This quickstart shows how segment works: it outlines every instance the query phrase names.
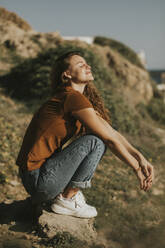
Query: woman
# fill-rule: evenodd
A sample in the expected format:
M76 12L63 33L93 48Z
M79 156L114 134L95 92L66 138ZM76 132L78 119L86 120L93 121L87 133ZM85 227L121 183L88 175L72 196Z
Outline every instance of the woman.
M53 97L46 101L34 115L27 129L16 163L19 167L20 174L24 187L31 196L34 204L38 204L47 201L51 201L51 209L56 213L70 215L82 218L88 218L95 217L97 214L95 207L88 205L85 200L80 188L84 188L91 187L91 179L101 158L105 152L107 147L117 156L126 163L133 168L139 180L141 189L145 191L151 187L154 177L153 166L144 158L142 154L138 151L118 132L111 127L109 117L101 99L92 81L94 80L90 67L78 51L72 51L65 54L58 59L52 70L51 78ZM73 137L77 137L69 144L65 143Z

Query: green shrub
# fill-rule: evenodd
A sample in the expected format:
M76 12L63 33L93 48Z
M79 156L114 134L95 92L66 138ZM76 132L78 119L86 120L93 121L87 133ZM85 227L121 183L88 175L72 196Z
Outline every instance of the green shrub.
M104 67L100 57L94 53L91 47L86 48L82 48L69 43L64 43L66 44L61 45L54 49L50 49L47 51L38 55L38 57L33 59L28 59L11 70L11 72L5 76L1 76L0 80L0 84L4 87L7 93L12 97L24 102L33 113L38 106L50 97L50 83L49 76L51 67L59 55L65 52L72 50L80 50L84 57L91 66L94 77L94 81L97 88L101 92L106 104L109 109L111 114L114 127L123 131L134 134L138 132L138 120L137 116L133 115L130 107L125 104L124 99L118 97L115 90L120 85L120 79L115 75L113 71ZM113 88L113 94L111 93Z
M118 52L125 58L132 63L138 66L139 67L144 69L144 67L140 61L140 60L137 55L132 49L128 47L124 44L118 41L108 38L100 36L96 36L94 39L94 43L98 44L102 46L108 46Z
M143 119L147 120L149 116L149 114L147 110L146 105L142 102L141 102L136 105L136 109Z
M12 48L7 48L2 45L0 45L0 60L5 63L10 64L17 65L23 61L24 59L20 56L17 54L16 49Z
M148 105L147 106L148 113L149 113L152 118L160 123L165 125L165 104L162 98L158 99L160 98L152 98Z
M54 49L50 49L44 53L40 53L36 58L32 59L28 59L11 70L12 71L8 74L0 77L0 83L5 89L7 94L14 98L22 101L29 106L32 104L36 105L35 103L39 104L43 101L47 100L50 95L50 83L49 76L51 67L59 55L68 51L73 50L80 50L87 61L91 65L95 80L96 86L99 88L103 87L106 84L111 85L115 79L114 73L110 73L103 67L99 57L95 55L91 48L85 49L74 45L66 44L61 45Z
M165 124L165 104L163 98L163 93L158 90L156 84L153 80L151 80L151 84L153 89L153 97L146 106L142 103L138 103L140 104L136 105L136 108L140 114L144 119L147 119L148 117L149 116L156 121L157 121L162 124Z
M140 119L138 115L134 113L134 110L129 106L126 103L119 95L114 92L109 90L104 89L101 91L105 102L105 106L108 108L111 115L110 115L112 122L112 126L116 129L122 132L130 133L135 135L139 133L140 123Z
M76 248L80 246L83 248L88 246L86 245L88 245L86 241L82 241L72 236L70 233L66 232L60 233L62 232L58 232L54 237L50 239L46 238L41 240L40 243L40 245L44 245L44 247L50 247L67 248Z
M5 183L7 178L5 174L2 172L0 172L0 184L4 184Z

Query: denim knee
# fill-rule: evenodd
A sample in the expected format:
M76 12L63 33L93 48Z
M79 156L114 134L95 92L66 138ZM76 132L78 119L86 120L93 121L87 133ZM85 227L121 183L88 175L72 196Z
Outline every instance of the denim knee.
M94 146L98 146L100 150L101 149L104 155L105 151L106 153L107 147L107 146L101 138L96 135L92 134L88 134L84 136L87 136L87 138L93 141L94 141Z

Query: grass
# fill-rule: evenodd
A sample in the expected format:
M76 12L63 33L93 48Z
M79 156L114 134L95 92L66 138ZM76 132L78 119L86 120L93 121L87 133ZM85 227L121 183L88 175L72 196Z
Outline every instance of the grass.
M18 153L22 140L27 123L30 119L31 115L26 113L25 109L26 109L24 106L19 103L17 103L12 100L8 97L0 93L1 97L0 104L0 138L1 136L0 143L0 167L1 171L0 182L4 182L4 180L8 180L11 176L17 175L17 167L15 164L15 160L17 152ZM20 109L22 109L21 111L20 113Z
M126 103L115 90L111 91L113 83L118 81L113 74L109 76L109 73L98 64L98 57L93 56L92 50L83 51L87 59L93 66L96 79L96 83L104 98L106 106L109 107L113 120L113 126L125 135L128 139L155 167L156 181L152 188L149 192L140 191L138 182L136 176L132 170L112 154L110 150L107 151L96 171L92 181L92 188L84 190L83 191L89 203L97 208L99 214L95 220L95 226L99 233L103 231L108 241L112 241L122 248L129 247L136 247L145 248L149 246L152 248L163 248L165 244L163 237L164 233L164 221L165 204L164 189L165 181L164 177L165 145L161 142L161 138L153 131L158 127L165 128L164 122L161 123L150 114L155 109L160 110L162 102L155 100L156 98L151 99L157 103L156 107L149 111L147 106L140 104L134 109L130 107ZM46 80L50 69L50 65L57 56L64 48L68 49L68 43L57 50L51 50L47 53L41 54L38 58L24 62L12 70L11 74L6 76L6 80L10 81L9 97L4 91L0 92L0 170L0 185L2 189L6 187L7 181L17 177L18 168L15 164L15 160L19 150L25 130L31 118L35 108L35 97L39 103L40 97L48 93L47 88L49 84ZM65 234L57 234L54 240L46 240L47 244L43 241L42 245L47 247L56 246L57 248L68 247L75 247L80 242ZM25 77L25 81L18 81L21 77ZM23 94L28 92L27 96ZM82 243L82 247L86 245ZM21 102L19 97L22 97ZM29 91L25 91L29 88Z
M152 98L147 107L147 110L152 118L161 124L164 124L165 126L165 104L162 98Z
M132 170L114 158L105 157L98 168L92 181L93 185L91 189L83 190L90 203L94 205L98 210L99 214L96 219L95 226L98 231L105 230L106 232L107 239L111 240L120 244L123 248L128 247L132 247L133 244L139 243L140 247L147 247L149 235L155 232L158 234L161 229L164 216L164 200L163 195L161 196L153 195L151 190L147 192L140 191L137 179ZM150 241L151 247L156 247L159 237L152 239ZM163 242L162 237L160 237L161 242ZM159 171L159 167L156 169Z
M83 248L87 247L87 242L77 239L68 233L66 232L62 232L64 233L58 233L52 238L48 240L47 238L41 240L40 243L40 247L50 247L67 248L76 248L81 246Z
M103 230L109 242L115 242L124 248L130 246L131 248L135 244L139 244L139 247L146 247L149 245L154 248L162 248L165 244L162 237L157 235L160 233L163 234L164 205L165 201L164 195L155 195L152 190L147 193L140 191L136 176L130 168L120 161L108 150L99 165L92 180L92 188L84 190L83 191L89 203L97 208L99 214L95 220L95 226L98 232ZM17 175L17 168L15 165L15 159L19 149L26 127L30 120L32 115L28 113L24 105L14 101L8 97L1 93L0 112L1 124L0 133L1 137L0 148L0 162L2 177L1 177L4 189L7 183L6 179L10 180ZM157 136L151 135L148 129L143 128L143 132L136 135L129 135L130 142L135 145L146 157L154 162L157 178L156 184L152 188L156 190L162 187L164 192L165 179L164 181L164 170L163 163L165 159L164 150L164 146L160 141ZM56 241L47 240L48 244L47 246L51 248L51 242L57 242L56 247L76 247L77 241L70 238L65 234L59 234L63 236L56 237ZM163 246L156 246L160 244Z
M102 57L95 53L93 49L90 47L83 48L83 47L66 42L54 49L50 49L47 51L39 54L36 58L28 59L17 65L7 74L0 77L0 84L4 89L7 95L8 95L17 101L19 101L26 105L28 110L33 113L44 101L46 101L51 94L50 89L50 82L49 75L51 67L54 63L56 59L60 54L65 52L69 50L80 50L84 57L91 66L95 81L94 82L96 86L101 93L104 99L106 107L109 108L110 113L112 117L112 121L114 128L124 132L129 133L133 135L137 135L139 131L140 125L140 117L129 104L127 104L122 93L122 79L114 73L112 69L104 66L104 62Z
M0 45L0 59L3 63L4 62L8 64L11 64L12 66L15 65L15 66L22 62L24 59L20 57L17 53L15 48L11 47L11 48L4 47L3 45Z

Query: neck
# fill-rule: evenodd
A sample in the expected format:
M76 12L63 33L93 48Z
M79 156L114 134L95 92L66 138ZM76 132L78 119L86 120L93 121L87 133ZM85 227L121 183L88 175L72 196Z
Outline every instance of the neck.
M78 91L83 94L86 83L78 84L71 82L71 86L73 89Z

